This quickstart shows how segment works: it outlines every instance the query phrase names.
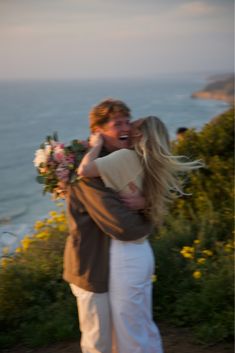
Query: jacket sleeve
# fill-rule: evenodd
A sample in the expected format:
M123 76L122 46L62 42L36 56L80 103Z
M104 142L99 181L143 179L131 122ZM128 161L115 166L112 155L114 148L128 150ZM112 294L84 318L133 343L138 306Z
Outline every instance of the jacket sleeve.
M136 240L151 233L152 229L152 225L143 214L129 209L123 204L118 195L118 194L111 189L105 187L100 178L83 178L71 191L77 194L77 196L82 203L89 215L92 219L102 231L102 232L115 239L126 241L131 241Z

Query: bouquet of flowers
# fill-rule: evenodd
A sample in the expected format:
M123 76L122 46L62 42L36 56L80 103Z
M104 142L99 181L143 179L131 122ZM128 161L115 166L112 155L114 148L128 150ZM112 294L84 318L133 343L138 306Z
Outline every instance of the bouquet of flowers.
M47 136L45 141L35 153L34 164L38 173L36 179L40 184L44 184L43 191L44 194L48 192L53 194L54 199L60 198L64 196L64 185L75 182L79 179L76 170L88 147L88 142L86 141L73 140L70 145L66 146L58 140L58 136L55 132L52 136Z

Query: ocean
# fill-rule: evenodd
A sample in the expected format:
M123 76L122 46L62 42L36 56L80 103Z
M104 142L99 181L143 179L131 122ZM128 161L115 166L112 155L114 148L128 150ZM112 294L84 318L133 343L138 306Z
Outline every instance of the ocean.
M199 129L212 118L227 109L228 105L220 101L209 101L192 99L190 94L201 89L206 83L206 75L190 74L185 75L161 75L157 77L146 79L68 80L37 80L0 81L0 148L1 152L0 173L0 248L8 246L13 250L25 234L30 232L36 220L45 218L49 211L57 208L50 195L42 196L42 186L35 182L36 173L33 163L34 154L46 137L56 131L61 141L67 143L76 138L85 139L89 136L88 115L91 107L105 98L112 97L124 100L132 110L133 119L149 115L156 115L164 121L170 132L171 138L174 139L176 129L181 126L192 127Z

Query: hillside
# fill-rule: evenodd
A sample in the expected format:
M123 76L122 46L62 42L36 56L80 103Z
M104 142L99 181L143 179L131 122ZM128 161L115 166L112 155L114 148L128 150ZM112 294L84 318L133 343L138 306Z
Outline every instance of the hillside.
M234 108L213 119L199 131L188 129L183 138L174 145L174 154L202 160L205 164L204 168L190 173L184 181L185 196L176 199L169 207L169 214L161 228L152 234L150 238L152 249L156 259L155 276L153 280L153 315L160 328L166 353L231 353L234 333L234 211L233 191L234 187ZM32 234L26 235L13 255L5 248L0 264L0 351L6 353L68 353L79 352L79 333L76 302L67 284L62 280L64 244L68 231L65 211L61 203L62 210L51 211L48 218L36 222Z
M235 75L232 74L228 75L217 75L213 77L209 78L209 82L202 90L195 92L192 94L192 98L209 99L218 100L222 100L232 104L234 103L234 76Z

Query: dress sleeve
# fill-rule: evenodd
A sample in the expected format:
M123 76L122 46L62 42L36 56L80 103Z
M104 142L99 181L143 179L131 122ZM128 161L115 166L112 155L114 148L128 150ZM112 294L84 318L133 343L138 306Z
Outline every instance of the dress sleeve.
M97 167L101 178L104 182L105 186L113 189L118 192L123 191L130 181L135 182L142 173L142 167L138 156L135 151L126 149L121 149L110 154L104 157L98 158L95 161ZM136 185L141 189L142 185Z

